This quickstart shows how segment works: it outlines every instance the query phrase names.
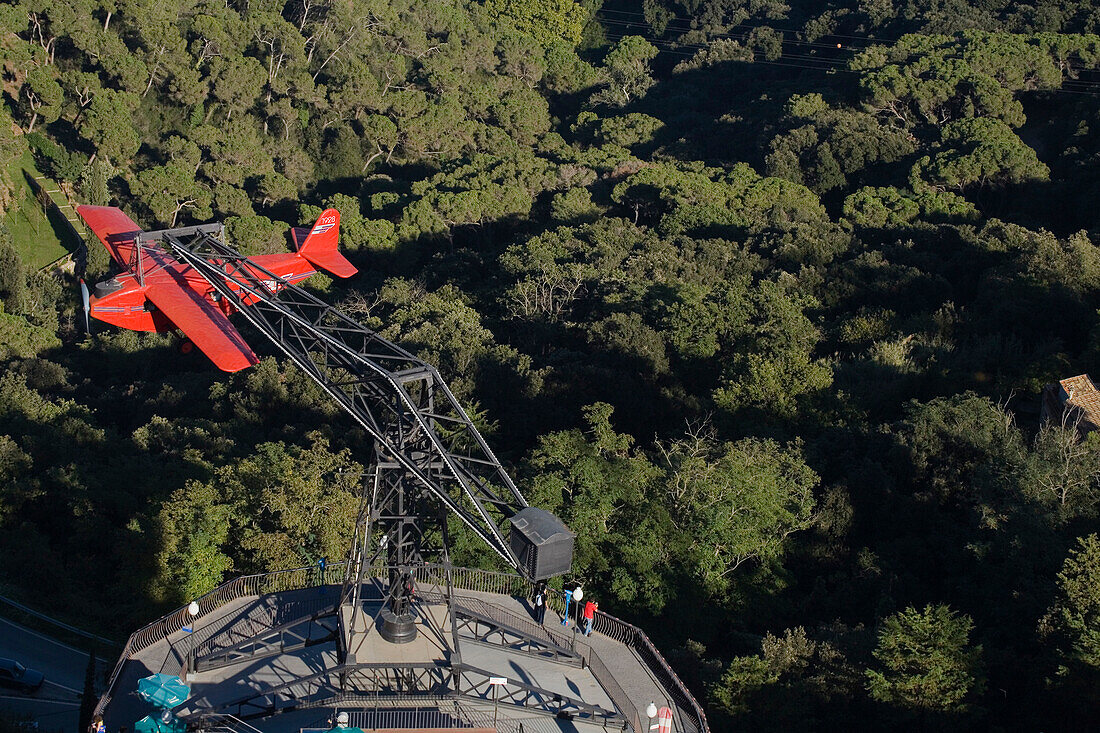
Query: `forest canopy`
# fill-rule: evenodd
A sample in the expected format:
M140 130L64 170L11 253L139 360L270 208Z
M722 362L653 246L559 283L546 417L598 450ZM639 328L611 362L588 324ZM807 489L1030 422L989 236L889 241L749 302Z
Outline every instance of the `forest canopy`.
M0 548L4 591L62 616L87 596L115 599L78 620L117 636L237 575L339 560L347 547L370 443L310 381L239 324L264 359L237 375L220 374L199 354L179 355L175 337L102 328L84 339L76 279L108 275L109 257L94 241L70 271L31 264L38 237L26 165L48 178L73 202L119 206L146 229L222 220L233 244L250 255L287 249L286 231L331 207L341 211L341 246L362 274L343 283L318 275L308 286L357 319L437 365L532 503L558 513L579 536L572 576L605 609L645 627L707 708L714 729L1082 729L1099 714L1100 438L1067 420L1039 420L1043 386L1100 368L1100 10L1083 1L927 0L580 0L230 0L6 0L0 6ZM485 564L488 552L455 526L458 562Z

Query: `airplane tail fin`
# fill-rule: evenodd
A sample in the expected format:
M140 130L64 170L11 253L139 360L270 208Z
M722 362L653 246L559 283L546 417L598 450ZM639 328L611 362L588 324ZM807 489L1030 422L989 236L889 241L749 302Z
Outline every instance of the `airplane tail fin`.
M339 212L334 209L325 209L311 228L297 227L293 229L292 234L300 255L314 265L343 278L352 277L358 270L337 250L339 231Z

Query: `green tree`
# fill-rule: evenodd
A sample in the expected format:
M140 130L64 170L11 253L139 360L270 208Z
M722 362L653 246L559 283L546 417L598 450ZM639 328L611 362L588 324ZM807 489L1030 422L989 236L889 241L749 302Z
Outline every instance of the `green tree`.
M558 41L564 41L574 47L580 42L588 14L582 5L574 0L537 0L533 2L523 2L519 0L486 0L485 8L491 16L508 20L517 28L533 37L541 44L547 47Z
M20 96L25 101L29 117L27 132L33 132L35 125L40 118L46 123L54 122L60 115L63 109L64 93L56 77L56 71L53 67L45 66L37 66L28 71Z
M222 104L226 120L253 107L263 90L263 85L267 75L260 61L250 56L235 55L227 58L219 57L212 64L211 74L213 78L211 86L212 97Z
M254 255L285 252L287 248L287 226L284 222L274 221L263 215L229 216L225 221L226 231L229 239L243 254Z
M28 273L14 246L11 235L7 228L0 226L0 298L9 312L21 313L28 307Z
M783 34L767 26L752 28L746 40L746 45L756 54L768 61L777 61L782 55Z
M636 145L649 145L653 140L654 135L665 126L661 120L654 117L640 113L629 113L607 118L598 121L594 134L596 141L603 146L608 144L629 147Z
M252 177L274 172L274 163L271 155L265 147L263 137L255 119L244 116L239 116L219 126L205 125L192 131L191 138L203 151L204 155L200 170L210 181L241 187Z
M531 477L529 496L533 504L555 512L577 535L574 559L574 574L609 593L623 603L659 610L669 598L670 590L663 573L672 557L673 548L657 539L663 512L645 501L647 491L660 472L641 452L633 449L633 439L615 432L609 421L614 408L604 403L596 403L584 409L585 430L575 429L542 436L527 463Z
M261 199L260 206L268 206L275 203L296 198L298 192L295 184L279 172L266 174L262 177L257 190L257 197Z
M813 300L789 291L778 283L763 282L751 296L755 306L739 345L725 367L720 385L714 392L714 399L721 406L730 410L752 407L779 416L793 417L797 410L800 397L817 393L832 384L832 369L825 361L814 357L813 353L821 334L804 312L815 305Z
M466 161L445 165L443 170L430 178L416 182L410 187L414 198L405 208L397 227L398 237L404 241L427 235L440 235L451 237L454 227L481 225L508 217L528 214L534 202L534 196L550 186L549 162L525 149L518 149L506 155L479 154Z
M580 187L569 189L563 193L555 194L551 202L551 218L556 221L569 224L585 223L595 221L601 213L601 209L593 202L592 195L586 188Z
M892 187L864 187L845 198L843 206L843 216L857 226L879 228L887 227L894 229L903 227L916 219L921 213L920 204L902 190Z
M134 125L133 112L137 109L140 99L136 94L109 89L105 89L95 95L87 109L79 130L81 136L91 142L98 153L117 163L126 163L137 151L142 140Z
M986 490L999 491L990 486L992 475L1022 467L1026 460L1026 448L1011 413L989 399L973 393L965 393L922 403L912 402L905 408L905 418L894 430L907 459L906 471L916 490L946 505L977 506L989 500Z
M733 657L722 676L710 687L710 698L719 711L734 718L731 724L740 728L766 728L774 725L787 729L812 729L821 725L821 711L832 698L848 698L854 693L861 681L856 670L834 643L814 640L802 627L784 630L782 637L768 632L761 642L759 655Z
M567 93L579 91L595 83L598 75L594 68L578 56L574 49L569 44L562 41L555 41L546 51L546 72L542 80L542 86L550 92L560 92Z
M194 141L177 135L170 135L164 144L164 151L169 159L194 170L197 174L203 161L203 151Z
M677 530L681 535L679 555L686 569L707 593L717 598L726 596L734 573L745 563L751 561L766 566L779 561L785 553L787 536L811 526L814 506L813 492L820 479L805 463L800 445L782 446L771 440L744 439L735 443L720 444L704 431L696 431L661 448L662 464L666 477L662 487L667 494L663 500L672 516L677 518Z
M605 56L603 66L600 70L602 90L594 94L592 98L593 103L617 107L622 107L643 96L656 83L651 73L650 62L657 56L657 48L640 36L626 36L617 42Z
M878 642L873 654L879 666L866 671L867 688L873 698L919 712L953 712L963 709L968 695L979 693L984 685L980 646L971 646L969 637L974 625L968 616L955 614L948 606L928 604L922 611L909 607L885 619L878 636Z
M655 223L665 235L719 236L772 229L791 230L803 223L814 222L824 225L828 219L818 198L806 187L778 178L762 178L747 164L739 163L726 170L706 167L699 164L658 163L642 167L612 189L612 200L630 208L640 222Z
M75 107L75 111L73 115L73 123L77 124L96 94L102 91L100 80L97 74L75 70L69 70L62 73L59 80L71 105Z
M766 161L768 174L806 185L819 194L835 188L847 186L850 178L870 168L893 162L915 151L914 139L904 131L869 114L853 110L833 109L819 94L793 95L785 106L785 120L792 129L773 138Z
M26 358L40 354L50 349L60 346L60 341L52 330L36 325L23 316L5 312L5 306L0 301L0 356L7 358L17 357Z
M430 292L421 284L403 279L394 278L386 281L378 295L378 302L367 321L386 337L404 345L423 359L437 366L448 381L450 387L460 399L470 399L483 368L492 364L507 363L511 371L522 378L530 362L508 347L496 344L492 333L485 325L467 295L451 284Z
M699 50L690 58L680 62L674 67L673 72L679 74L695 70L710 68L731 61L750 62L754 61L754 54L752 50L743 46L740 42L731 39L719 38L708 43L706 47Z
M272 443L260 444L253 455L219 472L215 480L240 518L234 548L239 567L248 572L262 572L314 564L319 558L341 558L350 539L349 533L354 526L360 490L360 466L352 461L348 451L332 452L327 441L312 433L309 448Z
M100 160L95 160L86 165L80 176L79 185L80 194L86 203L96 206L104 206L109 204L110 198L108 187L108 181L110 177L110 172L106 164Z
M518 143L523 146L531 145L548 131L550 126L549 107L542 95L531 89L520 89L506 96L498 103L491 106L490 111L496 124Z
M683 282L672 285L653 302L656 320L669 345L682 357L688 359L709 359L730 343L745 328L749 318L751 280L746 274L732 274L714 283Z
M101 32L93 26L83 45L88 55L111 81L111 88L120 87L119 91L139 95L146 89L150 76L149 72L143 60L137 56L116 32Z
M214 188L213 197L215 210L222 216L230 216L245 217L254 215L252 204L247 192L231 184L219 183Z
M158 574L156 584L161 598L178 602L193 599L215 587L230 568L250 572L266 572L313 564L322 557L337 558L346 550L349 528L353 527L359 492L358 477L362 468L350 460L347 451L331 452L327 441L315 433L306 436L310 447L288 446L282 443L263 443L252 454L218 469L209 481L192 481L172 494L159 513L158 526L162 548L157 557Z
M999 119L1014 127L1022 125L1025 119L1022 105L1013 92L1028 89L1052 89L1061 86L1063 69L1070 70L1074 64L1059 67L1038 36L968 31L957 37L938 35L906 35L890 46L876 46L857 55L850 63L850 68L861 73L860 84L867 109L910 126L923 123L938 125L967 117L987 117Z
M386 116L374 114L369 116L362 121L363 131L363 141L365 158L361 170L365 171L374 160L384 155L387 163L391 160L400 142L399 132L396 124Z
M159 601L171 603L181 603L196 599L221 583L225 574L235 566L223 548L230 535L230 526L236 524L232 508L223 502L221 490L213 484L193 481L186 486L175 491L162 507L157 518L160 551L157 556L157 578L154 585L154 592Z
M1025 144L1005 123L994 119L976 118L956 121L944 127L942 133L946 150L918 163L911 175L925 180L932 185L961 189L974 185L994 187L1034 180L1048 180L1050 170L1038 158L1034 150Z
M1063 520L1081 516L1095 516L1100 496L1100 436L1093 433L1083 436L1075 419L1069 418L1063 424L1051 422L1041 428L1035 439L1032 464L1033 469L1028 473L1025 491L1039 501L1053 508Z
M506 306L513 317L554 321L568 315L574 303L587 292L589 281L599 276L599 251L569 228L562 227L530 239L521 245L515 245L507 250L501 258L501 264L505 271L516 277L516 281L504 295Z
M1066 677L1085 669L1100 671L1100 538L1095 533L1077 538L1075 546L1066 558L1057 577L1057 593L1055 601L1040 623L1040 632L1045 638L1054 640L1060 665L1059 674Z
M158 221L169 226L175 226L180 213L186 211L200 221L211 217L212 194L206 186L195 178L194 173L174 161L169 163L144 170L137 177L135 192L149 207Z

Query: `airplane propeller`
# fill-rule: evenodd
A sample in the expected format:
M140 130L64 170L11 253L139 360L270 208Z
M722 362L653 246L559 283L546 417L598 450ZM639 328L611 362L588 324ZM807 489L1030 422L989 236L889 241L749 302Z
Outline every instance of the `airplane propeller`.
M91 335L90 323L90 299L89 290L84 280L80 279L79 281L84 318L85 334L87 335Z

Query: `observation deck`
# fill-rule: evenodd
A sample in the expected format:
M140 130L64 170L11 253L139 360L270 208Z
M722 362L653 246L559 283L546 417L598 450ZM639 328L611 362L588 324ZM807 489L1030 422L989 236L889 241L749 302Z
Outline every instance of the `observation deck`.
M154 710L134 693L139 679L157 672L179 675L191 686L191 697L173 711L193 730L229 730L286 733L329 728L326 722L337 710L349 712L351 725L369 730L456 729L539 732L647 731L646 708L650 702L673 709L675 732L704 733L709 730L701 707L641 630L608 614L597 612L591 637L579 633L575 623L563 627L564 599L551 593L544 626L534 621L530 582L515 574L430 565L414 569L417 634L411 643L386 642L377 629L389 567L372 567L367 575L378 582L363 585L359 609L339 606L343 564L242 577L228 582L198 600L199 614L192 618L185 606L132 634L112 674L110 686L98 706L109 731L127 727Z

